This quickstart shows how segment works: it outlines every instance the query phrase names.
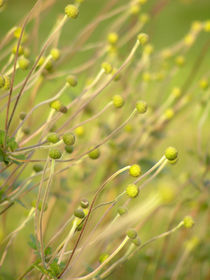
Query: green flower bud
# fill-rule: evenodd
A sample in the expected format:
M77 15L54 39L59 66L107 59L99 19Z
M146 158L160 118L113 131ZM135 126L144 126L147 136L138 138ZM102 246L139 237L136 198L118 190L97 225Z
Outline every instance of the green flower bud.
M178 154L177 150L173 147L168 147L165 151L165 156L169 161L173 160L172 161L176 159L178 155Z
M24 120L26 116L26 113L25 112L21 112L19 116L20 120Z
M89 201L86 199L82 199L80 202L81 207L85 209L89 207Z
M22 46L20 45L19 44L18 52L18 56L22 55L24 52L24 50ZM14 54L16 54L17 49L17 45L15 45L14 47L13 45L12 52Z
M46 59L44 56L41 56L37 64L37 67L39 67L43 65Z
M69 75L66 79L67 82L70 86L75 87L77 86L78 82L76 77L72 75Z
M174 116L174 110L171 108L167 108L169 109L165 110L164 115L165 119L167 120L171 120Z
M94 160L99 158L100 154L100 150L99 149L95 149L88 154L89 158L94 159Z
M126 234L127 234L127 236L131 239L135 239L137 237L137 233L135 229L129 229Z
M113 70L113 69L111 64L107 62L103 62L101 66L105 73L107 74L111 74Z
M175 98L179 98L181 95L181 89L177 87L175 87L174 89L173 87L172 94Z
M147 111L147 107L148 107L146 102L144 101L138 101L136 104L136 108L140 114L142 114L146 112Z
M148 35L144 33L140 33L137 38L141 46L142 45L143 46L148 43L149 37Z
M55 61L59 59L60 57L60 50L56 48L53 48L50 52L50 53L52 57Z
M65 146L65 151L70 154L71 153L72 153L74 149L73 146L67 146L69 145Z
M138 196L139 192L139 191L138 187L134 184L129 184L126 189L126 191L127 195L131 198L136 198Z
M84 213L83 209L77 208L79 209L75 209L74 214L75 217L82 219L85 217L85 213Z
M128 211L126 207L119 207L117 210L118 214L121 216L127 213Z
M43 170L43 166L40 164L37 164L33 165L33 170L37 173L42 171Z
M186 216L183 220L185 229L186 228L190 228L194 225L194 221L192 217L191 216Z
M124 104L124 100L120 95L117 95L113 96L113 100L112 98L114 106L117 108L121 108Z
M60 159L62 155L62 154L59 150L55 149L51 149L49 152L49 157L53 159Z
M118 39L119 38L117 33L113 32L112 32L108 34L107 39L109 43L113 45L117 43Z
M53 133L47 136L47 141L51 143L55 143L54 144L58 142L59 140L59 136L55 133Z
M74 5L67 5L65 8L65 13L69 18L76 19L78 17L79 13L79 12L78 8Z
M134 177L136 177L140 176L141 172L141 167L139 165L135 164L131 166L129 170L129 174Z
M29 66L30 62L27 58L23 57L20 57L18 60L18 64L20 69L25 70L27 70Z
M102 253L99 258L99 262L102 263L109 257L109 254L105 253Z
M136 247L137 245L137 247L141 245L141 241L139 237L138 237L134 239L133 238L132 242Z
M60 109L62 105L60 101L58 100L56 100L50 103L50 107L56 110L56 111L60 111Z
M75 141L75 135L71 133L67 133L63 135L63 142L67 145L74 145Z
M26 127L22 129L22 131L25 135L29 135L31 131L30 132L30 128Z

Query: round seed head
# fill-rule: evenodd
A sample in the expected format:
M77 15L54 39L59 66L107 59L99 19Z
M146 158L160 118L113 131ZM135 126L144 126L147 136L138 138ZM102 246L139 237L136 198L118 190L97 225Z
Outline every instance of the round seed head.
M49 157L53 159L60 159L62 155L62 154L59 150L55 149L51 149L49 152Z
M76 77L72 75L69 75L66 80L69 85L70 86L74 87L77 86L78 82Z
M140 33L137 38L141 46L142 45L143 46L148 43L149 37L148 35L144 33Z
M74 214L75 217L82 219L85 217L85 213L84 213L83 209L79 208L77 209L75 209Z
M102 263L109 257L109 254L105 253L102 253L99 258L99 262Z
M50 53L52 57L55 61L59 59L60 57L60 50L56 48L52 48L54 49L51 49Z
M131 239L135 239L137 237L137 233L135 229L129 229L126 234L127 234L127 236Z
M71 153L72 153L74 149L73 146L67 146L69 145L65 146L65 151L70 154Z
M101 66L105 73L107 74L111 74L113 70L113 69L111 64L107 62L103 62Z
M49 134L47 137L47 141L51 143L55 143L54 144L58 142L59 140L59 136L55 133L51 133L53 134Z
M136 104L136 108L140 114L144 114L147 110L147 106L148 107L146 102L144 101L138 101Z
M51 108L57 110L55 111L60 111L60 109L62 105L60 101L58 100L56 100L52 102L51 101L50 106Z
M134 177L136 177L140 176L141 172L141 167L137 164L135 164L131 166L129 170L129 174Z
M192 217L191 216L186 216L183 220L185 229L186 228L190 228L194 225L194 221Z
M126 189L126 194L131 198L136 198L138 196L139 192L139 191L138 187L134 184L129 184Z
M65 8L65 13L69 18L76 19L78 17L79 13L79 12L78 8L74 5L67 5Z
M29 66L30 62L28 59L23 56L19 58L18 61L19 68L23 70L27 70Z
M119 38L117 33L116 32L112 32L108 34L107 39L110 44L115 45L117 42Z
M85 132L84 127L82 126L80 126L75 129L75 134L79 137L83 137Z
M63 142L67 145L74 145L75 141L75 135L71 133L67 133L63 135Z
M119 207L117 210L118 214L121 216L127 213L128 211L126 207Z
M89 206L89 201L86 199L82 199L80 202L81 207L84 209L88 208Z
M94 159L94 160L99 158L100 154L100 150L99 149L95 149L88 154L89 158Z
M169 161L172 160L172 161L176 159L178 157L178 153L176 149L173 147L168 147L165 151L165 156Z
M33 165L33 170L37 173L42 171L43 170L43 166L40 164L37 164Z
M113 96L113 100L112 98L114 106L117 108L121 108L124 104L124 98L123 100L122 96L118 95L114 95L116 96Z

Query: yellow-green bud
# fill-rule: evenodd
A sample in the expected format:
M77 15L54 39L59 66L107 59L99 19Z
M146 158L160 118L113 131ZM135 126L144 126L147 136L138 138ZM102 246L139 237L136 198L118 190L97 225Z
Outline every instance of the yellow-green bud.
M1 73L0 76L0 88L3 88L5 84L5 80L3 75Z
M108 34L107 39L109 43L113 45L117 43L118 39L119 38L117 33L113 32L112 32Z
M109 254L105 253L102 253L99 258L99 262L102 263L109 257Z
M122 206L123 207L119 207L117 210L118 214L121 216L127 213L128 212L127 208L126 208Z
M51 149L49 152L49 157L53 159L57 159L61 158L62 154L59 150L55 149Z
M172 161L176 159L178 157L178 153L176 149L173 147L168 147L165 151L165 156L169 161L173 160Z
M180 67L184 65L185 61L185 58L184 57L180 55L181 56L177 56L175 59L175 63L178 65L176 66L180 66Z
M43 170L43 166L39 164L35 164L33 167L33 170L37 173L42 171Z
M20 120L24 120L26 116L26 113L25 112L21 112L19 115Z
M58 142L60 140L58 135L55 133L53 133L47 136L47 141L51 143L55 143L54 144Z
M66 133L68 134L64 134L63 137L63 142L67 145L74 145L75 141L75 135L71 133Z
M136 104L136 108L140 114L142 114L146 112L147 111L147 107L148 107L146 102L144 101L138 101Z
M60 101L58 100L54 100L56 101L51 102L50 106L51 108L57 110L55 111L60 111L60 109L62 105Z
M76 19L78 17L79 13L79 12L78 8L74 5L67 5L65 8L65 13L69 18Z
M206 90L209 86L208 80L204 78L201 80L200 80L199 84L201 89Z
M99 149L95 149L88 154L89 158L94 159L94 160L99 158L100 154L100 150Z
M69 86L76 87L78 83L78 82L75 76L71 75L69 75L66 80L69 85Z
M24 52L24 50L22 46L20 45L19 44L18 52L18 56L22 55ZM14 47L13 45L12 52L14 54L16 54L17 50L17 45L15 45Z
M117 108L121 108L124 104L124 98L123 100L122 96L118 95L114 95L116 96L113 96L113 100L112 98L114 106Z
M82 126L80 126L75 129L75 134L79 137L83 137L85 132L84 127Z
M136 4L137 5L131 5L130 10L130 14L135 15L136 15L140 12L141 8L140 5Z
M137 233L135 229L129 229L126 234L127 234L127 236L131 239L135 239L137 237Z
M144 33L140 33L137 38L141 46L142 45L143 46L148 43L149 37L148 35Z
M149 15L145 13L141 15L139 19L141 23L145 24L146 23L149 21Z
M131 166L129 170L129 174L134 177L136 177L140 176L141 172L141 167L137 164L135 164Z
M9 76L6 75L2 76L4 77L4 85L3 89L7 90L10 89L11 84L11 80Z
M204 31L209 32L210 32L210 20L207 20L204 25Z
M103 62L101 66L105 73L107 74L111 74L113 70L113 69L111 64L107 62Z
M165 119L169 120L173 118L174 116L174 110L172 108L168 108L164 113L164 115Z
M138 187L134 184L129 184L126 189L126 194L131 198L136 198L138 195L139 191Z
M88 208L89 206L89 201L86 199L82 199L80 202L81 207L84 209Z
M181 94L181 89L177 87L175 87L174 89L173 87L172 94L175 98L179 98Z
M18 60L18 64L20 69L27 70L29 66L30 62L27 58L23 57L20 57Z
M79 208L77 209L75 209L74 214L75 217L82 219L85 217L85 213L84 213L83 209Z
M186 216L183 220L185 229L186 228L190 228L194 225L194 221L192 217L191 216Z
M60 57L60 50L56 48L53 48L50 52L50 53L52 57L55 61L59 59Z

